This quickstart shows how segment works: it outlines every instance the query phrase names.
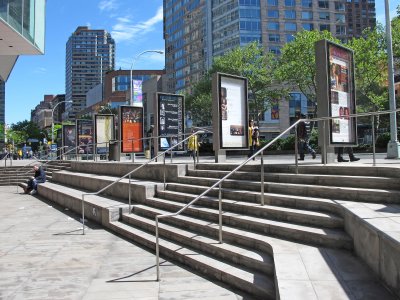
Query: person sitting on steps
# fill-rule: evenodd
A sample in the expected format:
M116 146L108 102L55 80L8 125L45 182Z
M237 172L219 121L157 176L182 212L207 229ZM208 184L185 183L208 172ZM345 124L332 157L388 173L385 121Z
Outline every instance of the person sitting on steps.
M348 162L349 160L343 158L343 154L344 150L345 147L337 147L338 156L337 157L338 162ZM351 162L358 161L361 159L359 158L354 156L353 150L352 147L346 147L346 150L349 156L349 158Z
M27 187L25 190L25 193L29 193L29 194L33 195L37 194L37 187L38 183L44 183L46 180L46 176L45 172L41 166L37 165L34 166L34 172L35 170L34 176L30 179L28 180Z

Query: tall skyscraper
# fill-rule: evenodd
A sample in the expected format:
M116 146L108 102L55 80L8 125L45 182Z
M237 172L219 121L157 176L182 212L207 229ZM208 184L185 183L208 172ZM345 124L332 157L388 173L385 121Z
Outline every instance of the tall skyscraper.
M267 51L279 54L282 46L293 39L296 32L303 30L328 30L335 36L344 41L348 38L359 34L364 28L375 25L375 0L231 0L189 0L185 1L177 0L164 0L164 31L166 55L166 71L169 81L169 87L178 92L186 90L204 74L205 70L211 66L213 57L218 56L238 46L242 46L254 41L259 41Z
M375 0L346 0L346 14L347 32L349 37L360 37L363 30L368 27L373 28L376 26L376 19Z
M185 0L164 0L164 32L166 55L166 75L168 79L168 87L176 92L190 92L192 87L203 75L211 65L213 58L239 46L243 46L254 41L260 42L266 51L279 55L284 44L293 40L296 33L302 30L311 30L330 31L334 36L343 41L360 34L363 28L375 26L375 0ZM304 95L299 92L293 91L289 102L275 104L261 118L265 138L272 138L284 128L288 127L290 118L294 118L296 110L306 113L314 110L313 105Z
M86 92L96 85L103 82L104 75L107 71L115 69L115 43L110 34L104 30L92 30L85 26L79 26L69 39L66 45L66 94L65 99L68 101L66 109L67 118L70 120L75 120L76 113L86 108Z

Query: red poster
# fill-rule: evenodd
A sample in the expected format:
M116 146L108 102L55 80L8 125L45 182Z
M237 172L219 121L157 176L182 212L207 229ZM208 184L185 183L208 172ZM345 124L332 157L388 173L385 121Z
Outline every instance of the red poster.
M122 153L143 152L143 108L141 107L124 106L120 106L120 114L122 117L121 123L121 127Z

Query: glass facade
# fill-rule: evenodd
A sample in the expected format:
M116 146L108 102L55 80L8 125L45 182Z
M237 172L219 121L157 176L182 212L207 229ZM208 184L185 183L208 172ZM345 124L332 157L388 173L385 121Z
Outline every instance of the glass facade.
M41 52L44 53L45 22L45 7L46 3L45 0L0 0L0 18L4 21L33 45Z
M1 80L0 81L0 124L1 128L4 128L5 124L5 82ZM0 137L0 151L2 151L4 146L5 138L4 134L1 134ZM0 132L3 132L1 129Z
M82 26L77 28L68 41L66 47L66 101L72 102L67 104L66 111L68 115L63 117L73 121L77 113L86 108L86 93L98 84L103 82L105 73L115 68L115 43L110 34L103 30L92 30L85 26Z

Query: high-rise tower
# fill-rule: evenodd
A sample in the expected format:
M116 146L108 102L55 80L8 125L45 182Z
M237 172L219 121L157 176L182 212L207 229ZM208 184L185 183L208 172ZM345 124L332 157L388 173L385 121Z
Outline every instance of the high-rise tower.
M76 30L69 39L66 45L66 86L65 91L66 93L65 100L72 103L67 103L66 112L66 118L74 121L76 113L86 108L86 92L96 85L103 82L104 75L107 71L115 69L115 43L110 34L104 30L92 30L85 26L80 26Z

